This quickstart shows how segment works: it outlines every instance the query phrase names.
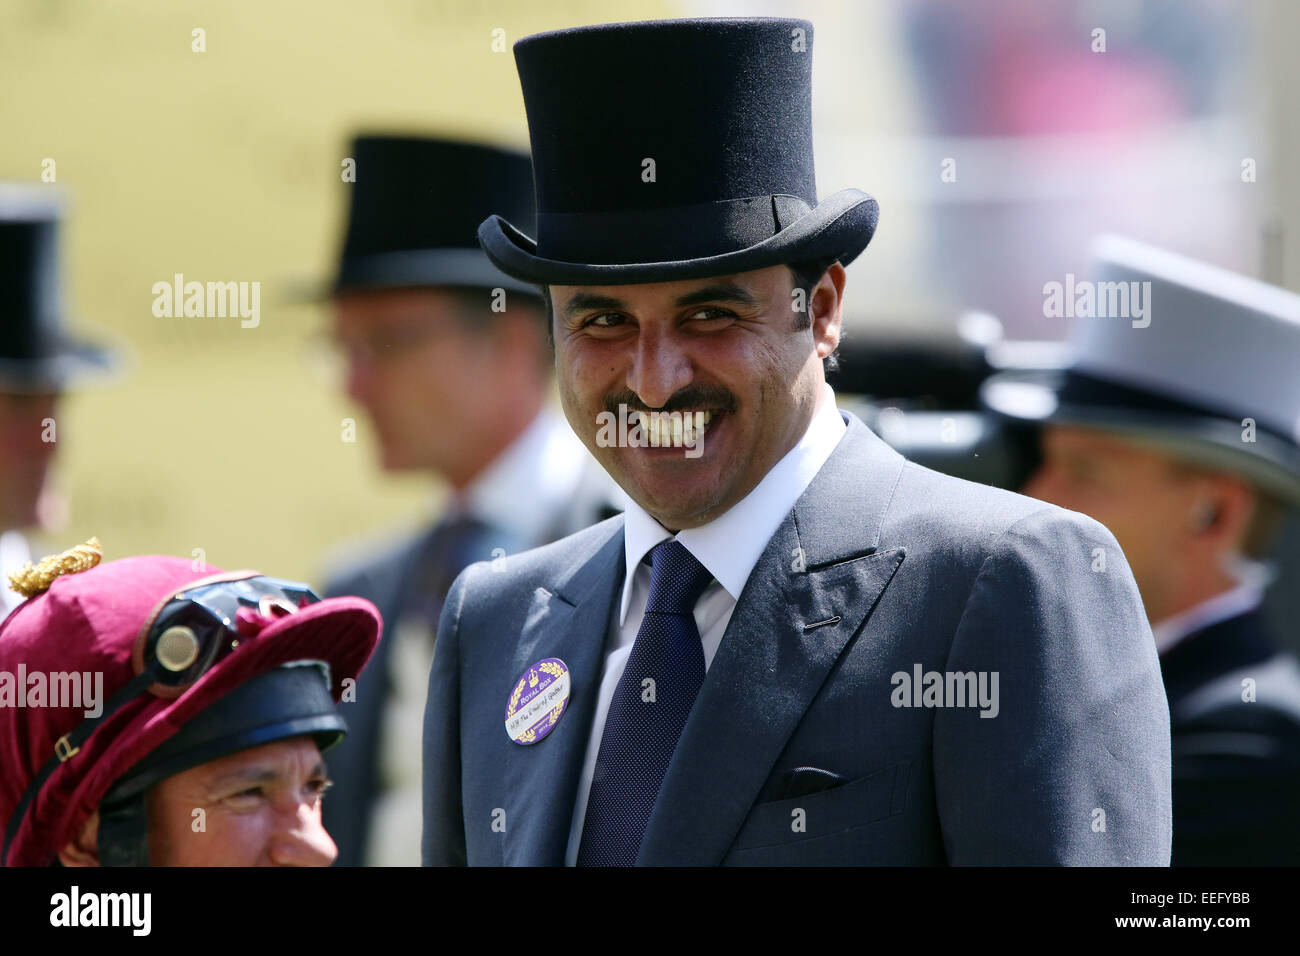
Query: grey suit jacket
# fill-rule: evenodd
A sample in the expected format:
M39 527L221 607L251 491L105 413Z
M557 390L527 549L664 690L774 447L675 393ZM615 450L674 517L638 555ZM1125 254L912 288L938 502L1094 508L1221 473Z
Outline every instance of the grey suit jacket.
M1132 575L1113 536L1094 520L1018 495L949 477L907 462L847 413L847 434L774 535L746 584L669 766L637 860L644 865L789 864L1169 864L1171 844L1169 715L1152 637ZM624 574L621 515L549 546L512 556L503 569L473 564L453 584L440 624L425 721L423 861L427 864L562 864L610 630ZM526 667L547 656L563 659L572 673L570 705L552 732L534 746L518 746L504 731L507 696ZM957 674L998 675L997 707L959 706ZM926 696L902 682L919 671L943 676L945 693Z

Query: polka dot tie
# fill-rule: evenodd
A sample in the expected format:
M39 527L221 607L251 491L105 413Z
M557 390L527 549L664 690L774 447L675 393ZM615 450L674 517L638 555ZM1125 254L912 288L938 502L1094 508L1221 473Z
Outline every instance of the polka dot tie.
M636 860L645 830L682 730L705 677L703 647L692 609L713 577L685 547L672 538L651 550L651 581L646 610L625 669L615 689L603 731L588 802L577 863L581 866L632 866Z

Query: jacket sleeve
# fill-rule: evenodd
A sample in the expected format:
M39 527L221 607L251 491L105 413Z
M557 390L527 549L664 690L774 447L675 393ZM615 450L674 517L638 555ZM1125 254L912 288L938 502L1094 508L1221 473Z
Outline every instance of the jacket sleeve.
M473 565L458 576L450 589L441 614L430 677L424 724L423 751L423 811L422 862L424 866L467 865L467 856L462 803L460 744L460 625L468 579L473 569Z
M953 865L1169 865L1171 846L1170 755L1169 713L1153 639L1135 582L1116 540L1102 525L1082 515L1052 508L1028 515L1007 529L992 546L972 587L950 649L947 672L988 672L997 708L940 708L934 722L934 765L936 794L947 857Z

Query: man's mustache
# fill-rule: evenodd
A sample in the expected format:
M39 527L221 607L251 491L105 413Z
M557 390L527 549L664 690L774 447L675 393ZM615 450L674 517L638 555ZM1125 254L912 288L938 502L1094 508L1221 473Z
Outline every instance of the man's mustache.
M630 411L670 413L676 411L710 409L722 412L734 412L738 404L734 394L722 387L692 386L675 393L662 407L652 408L641 401L633 391L629 390L609 394L605 400L605 410L616 416L621 405Z

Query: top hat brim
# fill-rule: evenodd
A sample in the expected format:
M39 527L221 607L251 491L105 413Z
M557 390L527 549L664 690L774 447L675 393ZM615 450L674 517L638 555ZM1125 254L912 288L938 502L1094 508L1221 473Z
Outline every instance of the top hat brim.
M348 293L438 287L478 289L503 289L532 296L539 294L534 284L515 279L496 268L480 249L439 248L418 250L404 250L360 256L344 260L336 277L329 283L301 283L291 286L284 294L285 301L297 303L322 302Z
M1243 442L1241 421L1231 417L1197 413L1062 401L1060 391L1063 372L1018 370L991 375L980 388L980 401L986 408L1006 419L1028 425L1072 425L1100 430L1166 452L1181 460L1238 474L1295 508L1300 508L1300 447L1268 431L1257 429L1254 442Z
M117 349L63 337L48 354L34 358L0 358L0 390L20 393L59 392L71 387L112 378L120 371L123 363L121 352Z
M872 197L856 189L846 189L832 195L769 238L738 250L698 258L615 264L583 263L550 259L537 255L537 242L499 216L492 215L479 226L478 238L489 259L503 272L522 281L538 284L593 285L639 284L724 275L821 258L834 259L846 266L870 243L878 221L878 205Z

